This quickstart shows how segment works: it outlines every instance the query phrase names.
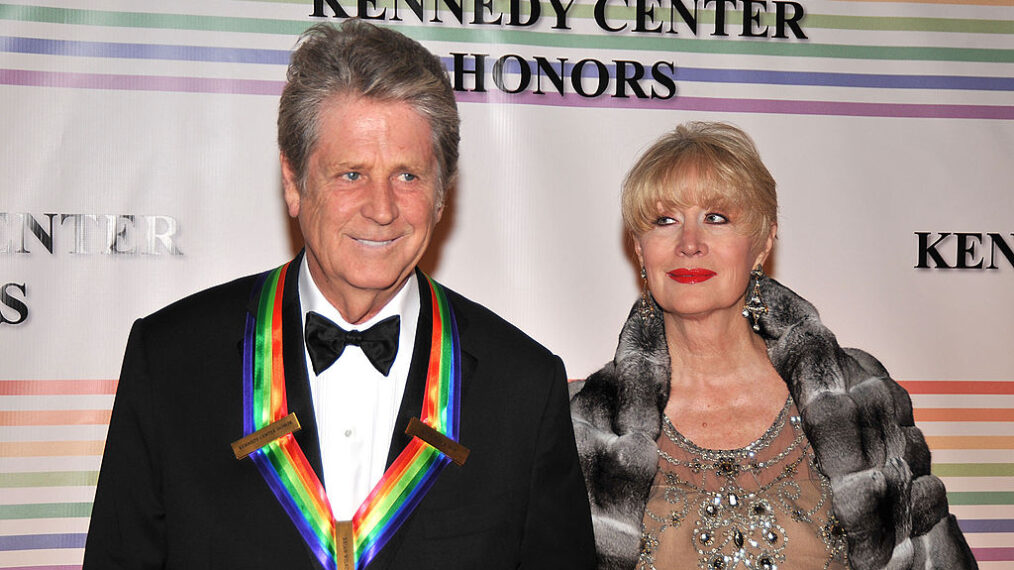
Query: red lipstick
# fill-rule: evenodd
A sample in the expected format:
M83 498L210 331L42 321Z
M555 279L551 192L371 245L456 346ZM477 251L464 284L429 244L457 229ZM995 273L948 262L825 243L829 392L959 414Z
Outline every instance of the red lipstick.
M667 275L672 279L682 284L695 284L703 282L711 278L717 274L713 271L701 268L679 268L668 272Z

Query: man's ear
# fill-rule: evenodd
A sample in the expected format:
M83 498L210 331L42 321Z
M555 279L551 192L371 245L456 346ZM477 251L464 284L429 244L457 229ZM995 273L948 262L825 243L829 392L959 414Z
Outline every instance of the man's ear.
M289 215L294 218L298 217L300 209L300 193L298 181L287 157L282 152L279 155L282 174L283 190L283 196L286 203Z

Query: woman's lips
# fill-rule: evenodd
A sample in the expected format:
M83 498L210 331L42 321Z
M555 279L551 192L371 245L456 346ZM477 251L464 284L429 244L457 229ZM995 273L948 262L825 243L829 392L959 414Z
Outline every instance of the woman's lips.
M694 284L703 282L711 278L717 274L713 271L701 268L687 269L689 268L679 268L668 272L667 275L672 279L683 284Z

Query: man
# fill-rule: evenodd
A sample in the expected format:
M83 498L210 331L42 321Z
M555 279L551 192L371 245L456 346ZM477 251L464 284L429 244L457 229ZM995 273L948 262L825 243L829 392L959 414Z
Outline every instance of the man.
M191 296L135 323L128 344L113 412L86 547L84 568L586 568L595 564L589 510L570 425L564 371L560 359L484 308L440 286L415 269L428 244L456 174L458 119L453 93L439 59L399 33L350 20L339 29L318 25L307 32L292 58L278 118L285 202L305 238L305 252L274 272L240 279Z

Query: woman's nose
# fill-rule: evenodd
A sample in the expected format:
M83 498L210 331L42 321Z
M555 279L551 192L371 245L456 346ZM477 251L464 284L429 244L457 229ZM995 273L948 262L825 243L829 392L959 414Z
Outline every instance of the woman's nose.
M689 257L706 253L706 245L703 234L698 224L694 222L687 222L681 232L678 248L680 254Z

